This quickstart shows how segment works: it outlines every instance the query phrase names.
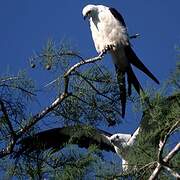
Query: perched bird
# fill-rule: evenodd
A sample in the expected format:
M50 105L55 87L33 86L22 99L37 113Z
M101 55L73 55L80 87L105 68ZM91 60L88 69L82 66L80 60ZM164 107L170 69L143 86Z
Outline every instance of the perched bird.
M60 128L56 128L40 132L32 136L30 136L26 137L19 142L20 147L19 150L15 156L16 157L18 157L23 154L23 153L28 154L31 152L39 150L45 150L52 149L59 150L63 148L64 148L67 143L73 144L77 144L78 146L83 148L87 148L91 145L96 145L99 149L107 151L116 152L122 159L122 169L126 171L128 167L128 163L126 157L127 157L129 148L131 148L135 141L135 140L140 128L137 129L133 135L129 134L120 134L122 133L112 134L102 130L93 128L89 129L90 132L88 133L85 125L79 125L77 126L69 126ZM79 129L81 129L80 133L79 133ZM79 134L77 136L77 131Z
M84 19L89 18L93 41L94 41L95 47L98 53L106 52L110 52L115 66L120 92L120 97L122 109L122 117L126 116L125 115L126 99L126 76L127 74L128 90L128 95L131 96L131 86L133 85L139 95L141 90L143 91L141 86L132 69L131 64L137 67L147 75L158 84L160 83L155 76L149 71L136 55L132 49L129 39L130 39L128 35L126 25L122 16L116 9L101 5L88 5L83 8L82 12Z

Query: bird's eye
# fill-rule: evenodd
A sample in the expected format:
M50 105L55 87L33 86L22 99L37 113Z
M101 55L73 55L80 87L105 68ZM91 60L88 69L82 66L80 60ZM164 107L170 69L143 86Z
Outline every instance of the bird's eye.
M86 15L89 16L91 14L91 10L87 12Z
M116 138L117 139L120 137L117 135Z

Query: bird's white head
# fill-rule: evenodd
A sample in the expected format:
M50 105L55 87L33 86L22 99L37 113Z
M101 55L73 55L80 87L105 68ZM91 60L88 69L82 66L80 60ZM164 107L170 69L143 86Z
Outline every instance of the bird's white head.
M96 5L89 4L91 5L87 5L84 7L82 12L84 19L92 17L97 15L98 11L98 6Z
M110 139L111 143L115 146L119 148L127 146L127 144L128 140L132 137L131 136L130 134L115 134L111 136Z

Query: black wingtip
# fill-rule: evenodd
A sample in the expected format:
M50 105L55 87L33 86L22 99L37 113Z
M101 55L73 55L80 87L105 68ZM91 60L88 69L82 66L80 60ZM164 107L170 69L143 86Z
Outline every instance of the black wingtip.
M160 84L160 83L157 79L153 80L158 84Z
M121 116L124 120L125 117L125 108L122 107L122 111Z
M126 91L125 94L120 94L121 104L121 116L124 120L125 117L126 107ZM122 89L121 90L122 92Z

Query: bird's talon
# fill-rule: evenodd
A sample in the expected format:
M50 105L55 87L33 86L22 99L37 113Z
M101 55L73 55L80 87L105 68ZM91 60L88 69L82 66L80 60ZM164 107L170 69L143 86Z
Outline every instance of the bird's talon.
M106 49L108 48L106 48L102 50L102 54L106 54L108 50Z
M115 48L115 45L107 45L102 51L103 54L105 54L109 51L113 49L114 46Z
M114 49L113 48L116 46L114 44L109 44L111 45L107 45L106 49L109 51Z

